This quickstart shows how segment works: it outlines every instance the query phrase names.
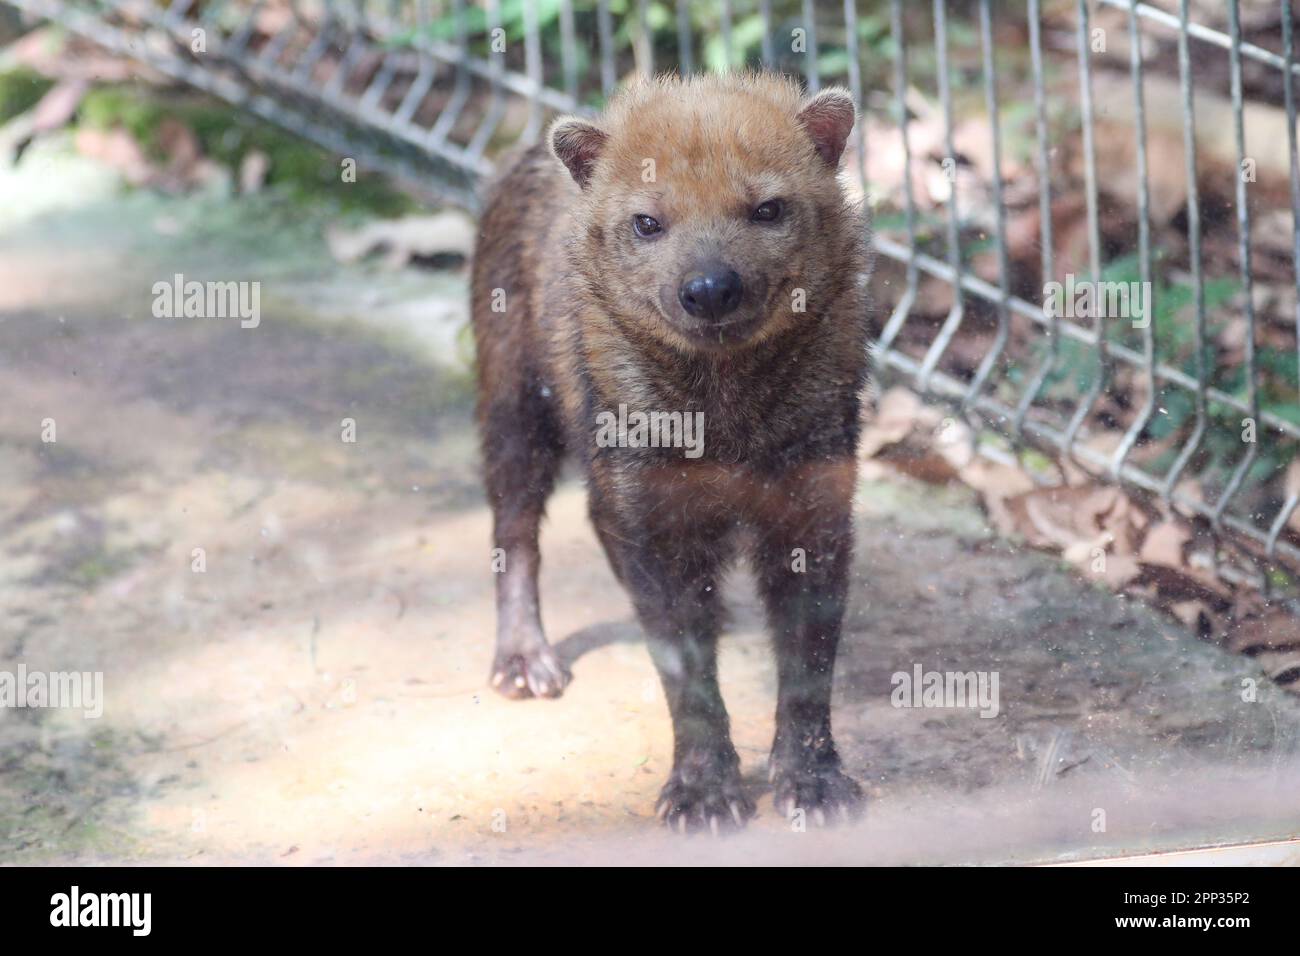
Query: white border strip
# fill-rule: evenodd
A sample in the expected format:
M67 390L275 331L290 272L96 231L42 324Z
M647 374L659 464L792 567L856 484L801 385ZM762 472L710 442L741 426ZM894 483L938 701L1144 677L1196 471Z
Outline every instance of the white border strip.
M1102 866L1125 867L1269 866L1300 866L1300 839L1254 844L1245 844L1109 858L1049 865L1053 866L1086 867Z

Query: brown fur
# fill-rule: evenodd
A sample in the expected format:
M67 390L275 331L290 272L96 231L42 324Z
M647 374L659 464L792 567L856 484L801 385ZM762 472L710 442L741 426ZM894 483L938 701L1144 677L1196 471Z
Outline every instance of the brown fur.
M769 74L650 80L620 93L597 122L562 117L553 125L551 148L533 147L507 168L491 189L474 259L473 314L479 369L479 418L497 546L505 553L505 571L498 576L498 635L492 682L509 696L556 696L570 676L543 636L536 592L538 525L563 455L578 459L588 482L591 517L616 573L633 598L668 697L675 733L674 769L660 804L661 816L680 827L739 825L754 809L739 780L716 676L714 650L720 624L719 579L736 551L748 551L768 612L779 662L778 728L771 764L778 807L851 813L861 793L841 772L830 734L829 685L847 585L860 394L866 374L867 318L864 285L870 266L865 216L846 202L835 171L852 119L852 105L840 90L807 100L792 82ZM681 448L598 447L597 416L622 404L633 410L704 413L703 454L688 459ZM689 314L679 294L685 275L719 262L739 275L744 291L735 313L717 321ZM751 221L755 206L779 197L784 211L776 222ZM631 229L635 215L653 216L662 233L645 239ZM806 556L806 570L795 570L797 548Z

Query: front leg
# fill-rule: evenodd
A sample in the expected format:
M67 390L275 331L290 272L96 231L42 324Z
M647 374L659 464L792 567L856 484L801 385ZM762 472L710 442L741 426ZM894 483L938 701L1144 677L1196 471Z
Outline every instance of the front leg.
M846 601L852 552L852 496L856 475L852 461L810 464L780 483L759 516L760 530L754 564L773 635L778 667L778 699L770 771L775 807L788 818L801 809L820 826L837 819L847 821L860 813L864 799L859 785L843 773L831 731L831 699L834 665Z
M638 509L641 517L627 521L628 508L598 502L591 511L601 538L634 603L669 706L674 738L672 771L656 805L657 816L669 827L684 832L709 830L714 833L743 827L756 810L741 784L738 755L730 738L729 722L717 679L716 647L721 617L719 574L725 562L726 530L714 523L681 520L689 508L682 506Z

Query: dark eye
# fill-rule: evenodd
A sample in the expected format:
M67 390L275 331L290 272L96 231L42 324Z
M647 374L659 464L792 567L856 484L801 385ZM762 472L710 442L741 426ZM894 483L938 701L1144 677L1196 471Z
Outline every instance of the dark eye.
M634 215L633 224L636 235L643 238L647 238L659 233L662 231L662 226L657 220L650 216L642 214Z
M775 222L781 217L783 210L783 205L780 199L773 199L760 204L754 211L751 216L751 221L758 222Z

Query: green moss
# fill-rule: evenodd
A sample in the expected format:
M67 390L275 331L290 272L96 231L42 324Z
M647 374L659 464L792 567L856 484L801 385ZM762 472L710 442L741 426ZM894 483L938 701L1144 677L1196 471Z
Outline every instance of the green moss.
M419 204L378 175L361 175L352 183L342 182L342 160L306 141L209 98L196 94L174 94L110 86L93 89L86 95L81 108L81 123L97 130L122 126L137 140L154 160L164 158L159 132L165 119L175 118L194 132L205 155L234 172L249 151L260 150L270 161L266 184L297 202L326 205L341 213L364 212L382 216L398 216L414 210Z
M140 787L123 766L118 753L125 742L110 730L100 730L79 740L64 734L51 736L48 745L34 738L7 742L19 759L13 760L0 777L0 863L31 865L47 861L75 859L80 857L121 859L138 856L141 848L131 826L129 803L120 799L138 797ZM37 718L42 721L49 719L44 713Z
M157 129L163 117L161 111L149 100L135 96L123 88L105 87L90 90L83 99L80 109L80 122L82 126L100 130L121 127L147 147L156 140Z
M34 107L53 85L52 81L27 68L19 68L0 73L0 125Z

